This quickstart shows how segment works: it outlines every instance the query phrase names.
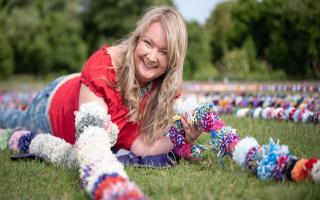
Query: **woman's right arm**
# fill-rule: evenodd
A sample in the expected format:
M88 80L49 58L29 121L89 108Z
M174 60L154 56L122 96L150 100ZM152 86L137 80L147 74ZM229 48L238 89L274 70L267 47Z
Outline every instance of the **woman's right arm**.
M108 114L108 107L103 98L97 96L91 91L89 87L84 84L81 84L79 98L79 108L77 109L80 109L80 106L85 103L94 102L96 102L103 107L106 111ZM110 123L104 125L107 130L109 124Z

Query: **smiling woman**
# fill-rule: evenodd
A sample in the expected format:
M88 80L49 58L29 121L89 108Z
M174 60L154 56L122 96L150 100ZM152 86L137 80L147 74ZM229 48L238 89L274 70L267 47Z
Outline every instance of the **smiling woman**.
M169 66L167 54L167 44L166 35L165 35L160 22L154 22L145 32L143 36L139 40L134 55L134 61L135 65L136 77L140 87L144 87L151 81L156 79L167 71Z
M0 115L0 125L4 128L24 128L37 133L41 132L50 133L72 144L76 142L75 111L78 111L81 105L86 103L95 102L110 115L111 121L119 130L118 138L113 148L116 151L120 149L126 149L139 156L154 155L167 153L173 149L173 145L168 137L164 135L173 115L173 105L176 97L181 89L183 68L187 45L187 33L183 17L174 9L167 6L151 7L137 23L134 31L127 37L120 40L111 46L106 45L94 53L86 62L81 73L60 77L52 83L36 96L31 106L25 111L21 113L17 111ZM197 138L199 131L190 125L184 120L183 124L188 138Z

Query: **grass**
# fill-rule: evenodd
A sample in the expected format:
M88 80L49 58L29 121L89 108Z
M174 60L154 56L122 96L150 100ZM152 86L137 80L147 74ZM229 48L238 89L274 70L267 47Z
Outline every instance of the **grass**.
M320 186L309 181L300 183L288 182L261 181L256 177L241 169L230 159L225 159L224 166L221 166L212 152L208 151L205 155L205 159L200 162L189 162L185 161L181 162L175 167L167 169L151 169L145 168L125 167L130 178L137 183L144 193L151 199L194 199L198 200L207 199L264 199L268 200L277 199L320 199ZM37 161L24 160L18 161L10 161L8 151L2 151L0 154L0 199L85 199L89 198L79 186L79 175L77 169L67 169ZM249 135L253 136L262 144L268 143L270 137L280 139L281 144L287 144L292 153L300 157L310 157L315 156L319 157L320 153L320 125L315 126L311 124L299 124L286 122L255 120L248 118L239 119L231 116L222 116L227 124L237 129L240 136L244 136ZM199 140L203 143L208 139L208 135L203 135Z

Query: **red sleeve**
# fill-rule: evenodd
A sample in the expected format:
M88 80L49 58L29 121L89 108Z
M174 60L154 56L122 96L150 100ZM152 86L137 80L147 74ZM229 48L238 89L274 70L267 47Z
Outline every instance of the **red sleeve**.
M108 105L108 107L113 106L109 97L113 98L114 88L111 88L116 86L115 77L115 72L112 63L111 58L107 51L106 46L97 51L88 59L83 68L80 80L81 82L90 88L90 90L94 92L96 96L103 98Z

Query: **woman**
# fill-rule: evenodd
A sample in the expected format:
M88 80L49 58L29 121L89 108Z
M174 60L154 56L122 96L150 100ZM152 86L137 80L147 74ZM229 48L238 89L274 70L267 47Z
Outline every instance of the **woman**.
M81 74L74 74L59 78L52 83L43 91L36 96L31 106L23 113L17 112L6 114L2 113L2 123L11 128L17 127L39 132L50 132L54 135L64 139L72 145L75 141L75 117L74 112L78 110L81 104L92 102L98 102L111 116L111 121L118 126L119 133L115 149L127 149L139 156L154 155L166 153L173 149L173 145L168 137L162 136L164 135L173 115L173 106L175 98L181 87L182 82L183 66L187 45L187 34L185 24L180 14L169 6L161 6L149 9L137 23L136 28L128 37L111 46L104 46L90 57L84 67ZM193 143L200 133L195 127L187 125L186 119L182 119L183 125L186 135L186 139L189 144Z

